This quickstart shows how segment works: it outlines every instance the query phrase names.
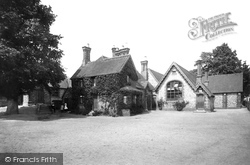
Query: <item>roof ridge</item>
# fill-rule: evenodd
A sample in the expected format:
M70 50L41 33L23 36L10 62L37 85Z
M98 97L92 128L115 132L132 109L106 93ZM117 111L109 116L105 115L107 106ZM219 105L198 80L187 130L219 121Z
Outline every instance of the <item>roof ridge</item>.
M238 72L240 73L234 73L224 74L210 75L209 76L209 77L214 76L225 76L234 75L243 74L243 72Z
M112 60L120 58L131 57L131 55L120 55L122 56L117 56L105 59L105 61L110 60Z

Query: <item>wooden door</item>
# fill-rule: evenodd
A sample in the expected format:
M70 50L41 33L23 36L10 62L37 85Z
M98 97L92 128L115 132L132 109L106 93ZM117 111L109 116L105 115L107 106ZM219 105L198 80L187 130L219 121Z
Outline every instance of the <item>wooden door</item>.
M204 109L204 97L201 93L200 95L197 95L197 103L196 108L199 109Z

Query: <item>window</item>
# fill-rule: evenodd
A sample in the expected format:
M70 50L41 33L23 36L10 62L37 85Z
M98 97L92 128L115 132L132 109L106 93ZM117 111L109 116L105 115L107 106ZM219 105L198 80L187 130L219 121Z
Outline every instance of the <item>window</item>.
M172 70L172 75L176 75L176 68L174 66Z
M130 78L127 74L127 83L130 83Z
M78 84L79 87L83 87L83 80L81 80L83 79L79 80L79 86Z
M137 98L136 94L133 98L133 103L136 104L137 102Z
M97 81L95 77L93 81L93 86L96 86L96 83Z
M124 104L127 104L127 96L124 96L123 100Z
M84 100L83 101L84 98L81 94L80 99L80 104L83 104Z
M172 81L168 83L167 86L167 100L176 100L181 97L182 97L182 83L179 81Z

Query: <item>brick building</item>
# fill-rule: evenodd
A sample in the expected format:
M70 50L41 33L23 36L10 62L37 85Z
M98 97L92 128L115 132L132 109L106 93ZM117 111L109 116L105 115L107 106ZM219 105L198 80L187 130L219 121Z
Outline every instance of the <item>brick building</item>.
M163 99L165 102L165 109L171 109L174 107L171 105L179 99L181 99L189 102L185 109L190 109L192 110L197 109L201 109L212 110L215 108L240 108L241 104L241 94L243 91L243 74L241 73L220 75L208 76L208 74L202 75L201 68L201 64L198 64L197 69L197 75L196 75L177 64L178 63L173 62L167 71L164 75L162 79L156 87L157 99Z

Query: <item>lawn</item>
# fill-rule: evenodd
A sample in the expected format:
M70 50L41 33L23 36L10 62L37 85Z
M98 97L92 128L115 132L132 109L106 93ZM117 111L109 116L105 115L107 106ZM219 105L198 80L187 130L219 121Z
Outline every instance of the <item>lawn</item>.
M89 117L78 115L65 114L46 120L37 120L31 116L27 118L24 116L7 117L5 116L0 118L0 152L31 153L29 152L58 153L63 153L65 165L102 164L143 164L160 164L164 165L169 164L226 164L235 164L248 165L250 161L250 112L246 109L233 109L229 110L219 110L213 113L202 113L167 111L151 111L150 113L128 117L107 117L103 116Z

